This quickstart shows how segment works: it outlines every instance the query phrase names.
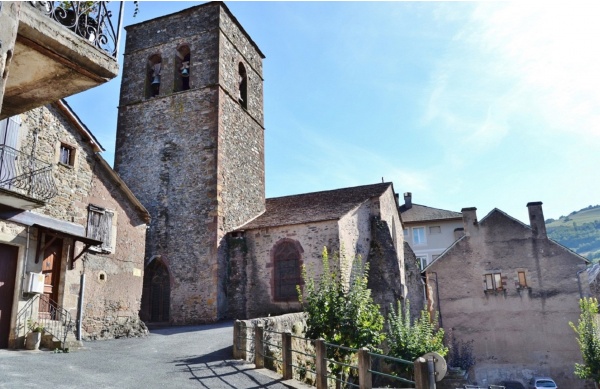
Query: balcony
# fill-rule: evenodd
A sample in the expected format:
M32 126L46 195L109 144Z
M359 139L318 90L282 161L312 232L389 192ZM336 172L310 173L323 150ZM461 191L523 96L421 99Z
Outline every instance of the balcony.
M15 149L5 145L0 145L0 204L6 205L16 208L28 210L44 206L45 202L58 194L58 190L56 186L52 172L52 165L25 154Z
M118 73L117 53L123 2L52 2L36 1L20 3L20 13L18 17L18 29L11 62L8 68L8 76L1 106L0 120L61 99L100 85L116 77Z

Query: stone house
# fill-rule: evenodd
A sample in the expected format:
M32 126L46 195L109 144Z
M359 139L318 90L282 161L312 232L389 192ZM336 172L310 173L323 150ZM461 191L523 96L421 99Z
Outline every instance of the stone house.
M481 385L495 384L502 380L519 380L524 383L534 375L552 376L560 387L576 388L583 387L583 382L574 377L574 362L581 362L581 355L574 334L568 325L569 321L577 322L579 315L579 298L590 294L586 273L587 260L547 237L541 201L527 204L531 226L527 226L498 209L494 209L480 221L477 220L476 208L466 208L462 210L465 235L459 239L424 270L427 281L430 309L439 314L440 324L452 337L464 342L473 341L476 364L473 368L474 379Z
M434 260L456 240L462 236L463 232L461 213L412 203L412 193L407 191L404 195L404 203L400 207L400 211L404 227L404 237L414 252L421 268L422 269Z
M27 319L41 322L59 339L66 328L58 324L68 316L78 326L77 333L79 339L119 337L144 333L145 327L138 316L142 286L144 243L149 214L99 153L104 149L64 101L59 101L50 105L32 110L0 122L2 139L0 150L0 250L0 347L18 347L22 342Z
M265 213L229 234L229 261L230 272L228 286L229 317L250 318L293 312L301 310L295 285L302 285L301 269L304 265L309 275L318 276L322 270L322 251L325 246L333 260L333 253L341 253L331 264L347 282L351 274L354 259L359 257L370 264L370 285L374 298L386 312L389 304L405 297L404 266L404 248L401 223L397 209L396 197L391 182L267 199Z

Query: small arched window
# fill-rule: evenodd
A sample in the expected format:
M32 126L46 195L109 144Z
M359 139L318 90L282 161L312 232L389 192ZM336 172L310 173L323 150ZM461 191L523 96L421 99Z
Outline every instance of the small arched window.
M238 97L239 101L243 108L247 109L248 104L247 81L247 73L244 65L240 61L238 69L239 75L239 93Z
M147 66L146 89L146 98L154 97L159 95L160 89L161 79L161 75L162 57L158 54L154 54L149 58Z
M175 83L174 88L174 92L184 91L190 89L190 58L190 49L188 45L184 44L178 47L176 52L175 65L175 78L174 76Z
M274 291L274 300L279 301L298 301L297 285L302 285L303 281L301 271L301 257L302 249L299 242L289 239L283 239L275 245L272 252L274 265L273 281Z

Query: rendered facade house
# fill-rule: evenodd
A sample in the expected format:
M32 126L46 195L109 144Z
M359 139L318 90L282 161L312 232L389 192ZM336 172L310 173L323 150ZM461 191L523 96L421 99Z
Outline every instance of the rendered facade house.
M101 156L102 147L64 101L59 102L0 121L2 140L0 150L0 348L20 347L27 332L27 319L38 322L57 340L64 342L68 333L76 330L79 339L132 336L146 332L138 317L142 288L143 256L148 213ZM69 328L62 323L71 323Z
M305 265L309 274L318 275L322 270L322 251L326 246L332 261L334 252L343 253L333 265L345 280L349 281L354 259L358 257L370 264L370 288L377 303L387 312L389 304L405 297L404 252L401 223L397 210L396 197L391 182L267 199L265 213L230 234L230 257L231 275L228 284L230 317L252 318L301 310L295 285L302 284L301 265Z
M579 298L590 294L586 271L587 260L547 237L541 202L528 203L531 228L496 208L478 222L475 208L462 209L465 234L424 270L426 275L430 308L439 314L441 326L459 341L473 341L476 364L472 370L479 385L496 384L502 380L519 380L524 383L534 376L552 376L560 387L583 388L585 383L573 376L574 362L581 362L581 353L568 321L577 322L579 315Z
M462 217L461 213L425 206L417 204L413 204L411 191L404 194L404 204L400 206L400 211L404 227L404 235L405 239L413 250L422 270L434 260L456 240L463 235Z

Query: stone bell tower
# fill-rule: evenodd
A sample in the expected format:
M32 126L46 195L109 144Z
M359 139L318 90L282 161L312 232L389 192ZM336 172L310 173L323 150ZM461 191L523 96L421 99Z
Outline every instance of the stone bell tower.
M115 169L150 213L152 218L147 237L145 274L141 318L150 322L169 322L173 324L189 324L211 322L224 317L227 308L225 295L227 271L225 234L260 214L265 206L262 53L225 5L220 2L211 2L128 27L120 99L116 144Z

